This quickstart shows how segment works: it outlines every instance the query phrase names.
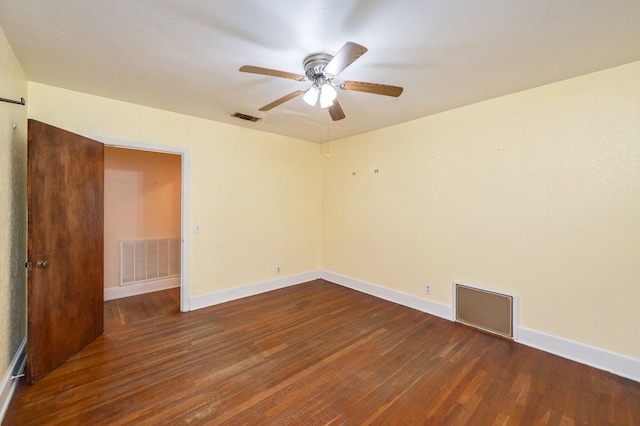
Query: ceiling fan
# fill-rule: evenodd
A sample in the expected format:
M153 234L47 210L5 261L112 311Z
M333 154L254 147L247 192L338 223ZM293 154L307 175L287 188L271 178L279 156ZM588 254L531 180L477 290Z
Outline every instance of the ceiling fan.
M346 42L335 56L325 53L318 53L307 56L303 62L305 75L248 65L242 66L239 70L243 72L265 75L301 81L311 81L311 85L308 89L295 91L276 100L260 108L259 111L267 111L303 94L304 101L313 107L319 102L321 108L327 108L332 119L336 121L343 119L345 115L337 99L336 89L364 92L395 97L399 97L403 90L403 87L355 81L347 81L339 82L334 80L337 76L362 55L367 52L367 48L352 42Z

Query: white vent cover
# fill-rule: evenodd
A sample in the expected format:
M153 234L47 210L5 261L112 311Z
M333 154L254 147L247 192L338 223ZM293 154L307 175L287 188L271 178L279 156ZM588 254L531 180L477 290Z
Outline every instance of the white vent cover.
M517 312L518 300L517 296L464 283L454 282L454 308L456 321L506 338L513 339L517 338Z
M120 248L121 262L120 285L126 285L159 279L180 276L181 257L180 239L155 239L151 240L121 241Z

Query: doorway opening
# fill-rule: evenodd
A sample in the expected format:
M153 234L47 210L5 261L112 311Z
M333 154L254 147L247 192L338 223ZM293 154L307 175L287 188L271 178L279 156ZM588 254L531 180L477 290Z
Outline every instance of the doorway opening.
M105 145L105 181L109 172L116 188L112 197L105 192L105 210L123 209L115 212L110 220L105 214L105 301L112 299L178 287L180 311L189 311L188 280L188 227L189 151L184 148L165 146L102 138L93 138ZM116 165L139 161L148 168L146 175L135 168ZM176 291L166 290L164 299L169 301L176 295ZM156 205L150 209L162 209L157 212L149 212L149 206L144 207L144 202ZM106 158L114 158L114 166L110 171ZM128 255L134 256L137 250L139 259L128 259ZM158 207L158 203L165 203L163 207ZM142 199L134 200L139 195ZM126 266L123 272L122 263Z

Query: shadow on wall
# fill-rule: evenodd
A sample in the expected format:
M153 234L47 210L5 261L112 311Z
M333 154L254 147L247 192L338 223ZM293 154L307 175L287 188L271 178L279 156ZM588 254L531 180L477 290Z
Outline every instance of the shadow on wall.
M11 206L9 222L9 239L11 247L9 264L10 284L10 330L11 336L8 354L15 354L26 335L27 311L27 274L24 265L27 259L27 146L26 121L24 127L16 126L13 130L11 145L10 177L11 181Z

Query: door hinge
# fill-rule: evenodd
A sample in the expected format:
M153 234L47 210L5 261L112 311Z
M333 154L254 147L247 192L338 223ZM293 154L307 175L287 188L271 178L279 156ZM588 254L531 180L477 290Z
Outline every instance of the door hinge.
M33 267L32 262L29 261L25 263L25 268L29 271L31 271Z

